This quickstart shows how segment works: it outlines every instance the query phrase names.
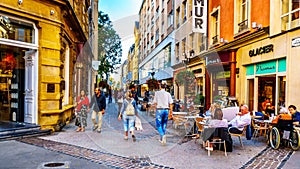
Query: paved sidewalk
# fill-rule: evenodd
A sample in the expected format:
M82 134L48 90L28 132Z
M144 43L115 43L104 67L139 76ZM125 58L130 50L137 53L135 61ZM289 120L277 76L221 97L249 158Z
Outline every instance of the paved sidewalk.
M123 129L122 122L117 120L118 110L117 104L113 103L107 105L107 109L103 121L103 128L101 133L93 132L90 115L88 117L88 126L85 132L76 132L76 127L73 122L64 127L63 131L54 133L52 135L35 138L22 139L18 141L14 141L0 142L1 153L0 160L1 168L30 168L37 168L35 166L44 162L55 161L70 161L73 169L73 165L79 168L163 168L190 169L197 168L227 169L248 168L299 168L299 160L300 156L298 152L293 152L289 149L272 150L266 146L262 137L254 140L247 140L243 138L244 149L241 147L237 138L233 136L233 152L229 152L226 158L223 151L212 151L211 156L207 156L207 151L203 149L199 143L183 137L184 133L184 129L174 130L170 121L168 125L167 146L162 146L158 141L158 133L154 126L154 118L145 114L145 112L140 112L142 122L144 131L136 131L137 142L133 142L130 136L130 140L124 140ZM2 162L13 161L15 165L5 165L2 167ZM32 161L34 165L30 165L28 161ZM16 145L14 149L13 145Z
M151 162L165 166L177 168L240 168L250 159L264 149L266 145L260 141L249 141L244 139L244 148L241 147L237 138L233 138L234 142L234 150L232 153L228 153L227 157L224 156L224 152L218 151L213 151L210 157L207 156L207 151L204 150L198 142L191 141L185 142L182 140L185 139L172 128L172 125L168 125L168 129L169 133L167 138L168 144L162 147L158 141L158 134L155 128L150 124L154 124L154 118L150 117L142 118L142 122L144 130L142 131L136 131L137 142L132 142L132 140L123 140L123 133L122 122L117 121L117 105L113 103L114 104L108 104L106 112L104 116L104 123L102 132L100 134L92 131L91 120L88 120L88 126L86 132L75 132L76 129L73 123L72 123L65 127L63 132L56 133L50 136L42 137L40 138L69 144L109 153L121 156L128 157L136 156L141 157L145 156L150 158Z

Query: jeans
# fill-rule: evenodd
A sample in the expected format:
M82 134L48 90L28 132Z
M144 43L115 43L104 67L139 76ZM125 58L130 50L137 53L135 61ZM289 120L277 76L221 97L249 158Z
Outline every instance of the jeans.
M162 139L162 138L165 134L166 133L166 129L168 118L169 110L156 110L156 126L158 131L160 135L160 139Z
M134 131L135 129L135 122L136 116L128 116L124 114L123 115L123 122L124 130L126 133L129 129L129 131Z

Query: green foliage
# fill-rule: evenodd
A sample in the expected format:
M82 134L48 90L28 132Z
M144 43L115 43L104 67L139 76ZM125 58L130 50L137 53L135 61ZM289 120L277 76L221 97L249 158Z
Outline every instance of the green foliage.
M148 79L146 82L147 85L148 83L148 87L150 91L157 89L159 89L159 81L154 78L150 78L152 79Z
M98 59L100 62L98 73L99 74L103 77L103 73L107 75L114 72L114 70L118 69L118 65L121 63L122 51L121 40L119 36L113 28L113 27L109 18L107 14L105 14L101 11L99 12L98 23L99 27L98 28Z
M194 100L194 103L200 105L198 104L202 105L204 102L205 97L201 94L197 94Z
M176 76L176 80L179 85L184 85L185 83L190 84L194 84L195 80L195 77L193 72L188 70L183 70L179 72Z

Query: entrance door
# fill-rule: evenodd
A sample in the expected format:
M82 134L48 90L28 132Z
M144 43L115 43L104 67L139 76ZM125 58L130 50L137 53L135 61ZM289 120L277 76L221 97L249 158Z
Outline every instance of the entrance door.
M248 93L249 108L249 111L253 111L254 109L254 79L249 79L248 82L248 90L249 88Z
M263 103L266 99L270 99L272 106L274 106L276 93L276 78L274 74L274 77L259 77L258 80L258 107L259 111L262 111L262 101Z
M36 123L36 114L34 105L35 99L35 92L34 85L36 80L34 76L35 75L35 71L34 67L36 52L35 50L30 50L25 52L25 58L24 56L25 62L25 96L24 115L24 122L31 123Z

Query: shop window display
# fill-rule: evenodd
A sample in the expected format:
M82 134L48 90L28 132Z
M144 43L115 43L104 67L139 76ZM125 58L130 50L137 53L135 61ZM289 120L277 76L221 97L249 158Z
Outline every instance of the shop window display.
M24 64L24 59L22 58L24 55L24 49L18 48L8 48L7 46L1 45L0 48L0 101L0 120L7 121L13 120L18 121L23 121L20 117L21 112L20 111L24 104L24 97L22 97L24 92L24 83L20 79L25 79L21 72L24 72L25 67ZM12 119L13 117L12 115L13 111L16 115L17 119Z

